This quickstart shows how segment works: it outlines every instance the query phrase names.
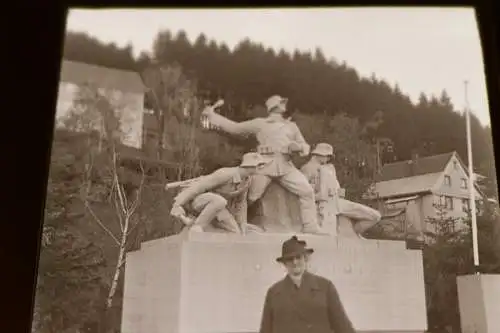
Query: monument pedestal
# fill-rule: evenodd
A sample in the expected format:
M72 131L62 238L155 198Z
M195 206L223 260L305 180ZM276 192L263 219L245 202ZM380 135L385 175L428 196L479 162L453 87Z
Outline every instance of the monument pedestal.
M291 234L250 234L245 236L213 233L186 233L144 243L140 249L127 255L123 304L122 333L215 333L258 332L265 293L272 284L284 277L285 269L274 260L281 252L282 242L289 238ZM422 261L421 251L406 250L404 242L349 239L310 235L298 235L316 250L311 259L310 271L331 279L336 286L346 310L356 329L362 332L424 332L427 326Z
M500 307L500 275L486 274L484 275L470 275L457 277L457 283L461 324L462 333L496 333L500 332L500 316L498 315Z

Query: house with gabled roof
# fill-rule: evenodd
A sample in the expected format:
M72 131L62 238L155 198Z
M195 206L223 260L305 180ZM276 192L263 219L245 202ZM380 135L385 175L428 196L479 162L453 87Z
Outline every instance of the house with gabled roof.
M467 218L470 211L470 204L468 176L467 168L460 158L458 153L454 152L424 157L413 156L411 160L390 163L383 166L372 187L365 197L378 202L380 211L388 211L405 207L410 203L416 203L418 220L424 221L428 218L438 218L441 209L445 211L447 216L457 218ZM475 196L478 208L485 197L479 187L475 184ZM421 227L425 229L425 222Z
M62 120L70 111L73 107L73 103L80 87L84 85L91 84L112 98L116 103L120 104L119 112L120 124L122 128L123 135L122 142L124 145L140 149L142 145L143 117L144 109L144 98L146 89L139 74L136 72L104 67L73 61L63 60L61 66L56 115L56 127L63 127Z

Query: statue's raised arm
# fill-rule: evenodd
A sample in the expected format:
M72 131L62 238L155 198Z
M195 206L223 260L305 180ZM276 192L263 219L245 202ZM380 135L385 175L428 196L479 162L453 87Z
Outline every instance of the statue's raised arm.
M261 119L258 118L242 122L236 122L229 119L215 112L216 105L215 105L206 107L202 112L202 117L207 120L211 127L217 128L229 134L234 135L239 135L243 136L254 135L259 131Z
M265 102L268 116L237 123L216 113L213 107L209 107L204 110L202 115L207 119L211 126L233 135L254 135L258 143L256 149L263 157L265 164L253 177L248 193L248 201L251 205L263 196L268 186L272 182L278 183L285 189L298 197L303 233L323 234L318 225L315 206L313 189L305 177L293 164L290 156L295 153L305 156L309 154L309 147L297 125L285 117L288 99L278 95L273 95Z

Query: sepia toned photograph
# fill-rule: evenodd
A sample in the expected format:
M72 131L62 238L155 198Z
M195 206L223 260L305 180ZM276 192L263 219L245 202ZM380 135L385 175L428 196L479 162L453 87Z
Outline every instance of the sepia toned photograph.
M500 333L500 204L482 46L475 11L471 8L437 7L305 8L174 9L71 9L68 14L61 64L31 333Z

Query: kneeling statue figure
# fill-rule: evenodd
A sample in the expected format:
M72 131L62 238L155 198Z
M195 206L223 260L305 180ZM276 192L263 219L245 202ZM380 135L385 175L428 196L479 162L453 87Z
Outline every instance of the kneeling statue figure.
M252 177L264 162L260 154L256 153L248 153L243 156L241 164L237 167L227 167L219 169L208 175L197 178L191 183L174 198L173 206L170 214L175 217L180 218L190 229L190 231L204 231L211 223L215 228L234 233L245 233L247 224L246 203L248 190ZM198 216L194 219L187 218L186 209Z

